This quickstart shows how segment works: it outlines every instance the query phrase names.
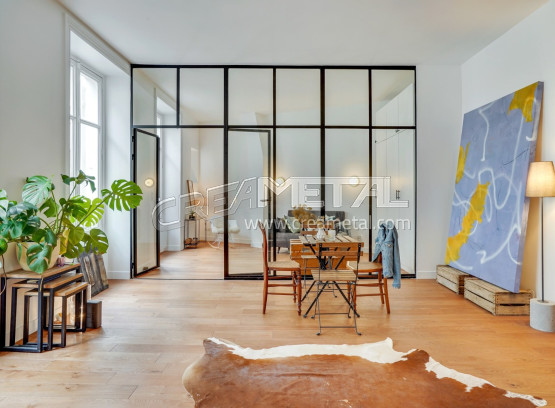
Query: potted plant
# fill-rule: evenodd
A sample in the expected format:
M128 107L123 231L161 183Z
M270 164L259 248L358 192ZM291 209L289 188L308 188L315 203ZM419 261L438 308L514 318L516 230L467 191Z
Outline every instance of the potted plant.
M50 178L43 176L29 177L22 191L22 203L7 202L5 218L0 212L0 255L6 251L8 242L18 242L18 258L22 266L41 274L56 261L58 250L60 255L75 259L84 251L92 251L98 254L105 253L109 246L108 237L98 226L107 208L118 211L128 211L138 206L142 199L142 192L139 186L130 181L122 179L114 181L109 188L100 191L97 198L91 199L77 193L79 187L89 187L92 192L96 192L95 179L80 171L77 177L61 176L63 183L69 186L69 194L57 200L54 192L55 186ZM19 219L10 214L18 214ZM21 234L11 234L20 230ZM20 226L13 227L14 223ZM3 238L6 244L1 243Z

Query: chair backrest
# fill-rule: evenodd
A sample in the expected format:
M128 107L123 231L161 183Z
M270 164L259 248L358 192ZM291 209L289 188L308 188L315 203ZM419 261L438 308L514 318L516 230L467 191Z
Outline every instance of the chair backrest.
M356 262L356 270L358 273L358 266L360 259L362 244L361 242L332 242L328 243L319 243L317 248L318 250L318 257L321 259L328 259L331 264L327 266L332 268L337 269L341 262Z
M263 245L262 250L264 266L264 278L267 279L268 275L268 262L267 258L268 246L266 231L261 221L258 221L258 226L262 233L263 239Z

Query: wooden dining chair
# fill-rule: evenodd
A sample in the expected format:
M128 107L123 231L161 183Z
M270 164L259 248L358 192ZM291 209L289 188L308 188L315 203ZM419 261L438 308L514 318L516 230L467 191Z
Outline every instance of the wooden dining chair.
M320 335L323 328L354 328L356 333L360 335L357 325L357 318L359 316L354 305L354 293L356 293L357 279L357 270L356 268L359 263L362 243L358 242L335 242L333 243L319 243L317 253L320 260L326 259L328 262L321 262L318 270L313 272L313 277L317 284L318 288L318 292L315 299L316 305L315 317L318 314L319 326L319 331L315 334ZM344 313L330 312L325 313L320 311L320 301L322 293L331 290L335 292L336 289L348 305L348 311ZM353 326L323 326L321 320L321 315L341 314L345 314L350 318L352 310L353 314ZM355 269L349 268L338 268L344 262L351 263ZM327 269L322 269L325 263Z
M296 261L288 260L268 262L267 256L268 250L268 245L266 231L262 223L259 220L258 224L263 236L263 251L264 273L263 314L266 314L267 299L268 295L284 295L293 296L293 301L297 303L298 314L301 315L301 270L300 266ZM275 287L287 287L292 288L292 292L287 293L283 292L270 292L269 289ZM289 272L291 275L278 275L279 272ZM291 282L286 281L291 280Z
M378 262L360 261L358 265L358 282L354 292L354 297L353 302L356 310L356 303L357 297L372 296L380 296L382 306L385 302L387 313L390 314L390 306L388 294L388 286L387 279L383 275L382 255L380 253L376 261ZM372 293L358 293L357 289L364 287L371 288L378 288L378 292L373 291ZM355 266L353 262L348 262L348 266L351 270L355 270Z

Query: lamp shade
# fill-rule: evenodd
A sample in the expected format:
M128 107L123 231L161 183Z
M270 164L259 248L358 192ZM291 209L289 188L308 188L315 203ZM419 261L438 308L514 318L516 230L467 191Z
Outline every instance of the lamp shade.
M526 190L526 197L550 197L555 196L555 169L552 161L542 161L540 162L532 162L530 165L528 175Z

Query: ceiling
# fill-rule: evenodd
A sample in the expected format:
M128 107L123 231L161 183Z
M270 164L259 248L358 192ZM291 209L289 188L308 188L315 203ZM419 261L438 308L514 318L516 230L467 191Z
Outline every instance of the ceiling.
M383 65L460 64L476 53L546 2L544 0L288 0L57 0L87 24L131 62L162 64L206 64Z

